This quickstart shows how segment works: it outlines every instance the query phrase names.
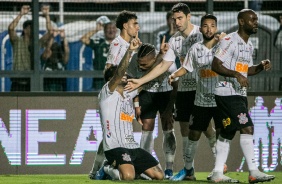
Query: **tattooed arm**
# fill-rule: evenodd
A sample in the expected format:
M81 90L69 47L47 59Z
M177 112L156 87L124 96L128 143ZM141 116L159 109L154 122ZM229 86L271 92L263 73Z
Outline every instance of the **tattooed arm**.
M113 77L112 78L109 82L108 86L111 92L113 92L120 83L123 77L124 76L128 66L129 65L129 61L131 57L133 51L139 47L142 44L138 37L132 40L128 49L122 59L118 66L116 71Z

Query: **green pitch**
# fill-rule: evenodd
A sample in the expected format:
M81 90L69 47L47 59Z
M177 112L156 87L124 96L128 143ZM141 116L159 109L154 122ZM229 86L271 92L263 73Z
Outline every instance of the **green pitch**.
M206 178L208 174L207 172L198 172L197 174L196 172L197 181L188 181L174 182L166 180L160 181L154 181L136 180L128 182L117 181L103 180L89 180L87 174L83 175L0 175L0 183L3 184L91 184L89 183L98 184L112 184L116 183L120 184L127 183L125 184L132 183L136 183L134 184L143 183L183 183L190 184L209 183L206 179ZM237 179L239 179L241 183L248 183L248 182L247 178L248 174L247 172L240 173L236 172L230 172L225 175ZM276 176L275 180L267 183L272 184L282 184L282 172L271 172L267 174L271 174Z

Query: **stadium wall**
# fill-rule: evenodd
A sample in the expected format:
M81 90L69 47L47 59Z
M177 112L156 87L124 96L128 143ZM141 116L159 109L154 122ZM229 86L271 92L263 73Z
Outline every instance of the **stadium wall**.
M91 169L99 143L102 138L102 134L97 107L97 93L8 93L0 94L1 109L0 114L0 166L0 174L87 174ZM262 170L267 171L282 171L281 161L282 151L281 147L282 133L282 107L281 105L282 93L268 93L268 95L260 95L252 93L248 98L250 113L255 125L255 133L254 140L257 163ZM202 136L200 141L195 160L195 167L198 172L204 171L209 172L213 169L214 160L206 139ZM247 169L239 144L239 131L232 143L230 153L227 163L229 171L246 171ZM177 139L177 154L175 158L174 172L178 171L183 167L182 152L182 140L178 122L175 122L175 132ZM155 140L155 156L164 166L164 159L162 149L162 131L159 125L161 123L156 123L154 134ZM141 136L141 128L137 121L134 126L136 142L139 141Z

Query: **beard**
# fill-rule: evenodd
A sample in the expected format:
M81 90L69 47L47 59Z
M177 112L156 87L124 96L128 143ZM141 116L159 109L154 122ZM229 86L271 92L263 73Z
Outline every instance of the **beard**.
M209 37L203 34L203 36L204 40L205 40L209 41L213 39L215 35L213 35Z

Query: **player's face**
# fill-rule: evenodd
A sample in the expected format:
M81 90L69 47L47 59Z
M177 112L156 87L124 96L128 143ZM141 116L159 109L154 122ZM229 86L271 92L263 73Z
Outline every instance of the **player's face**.
M203 35L203 38L206 40L212 40L214 38L215 34L217 31L216 21L212 19L206 19L203 21L203 25L202 23L200 30Z
M117 29L115 25L113 24L109 24L111 25L107 25L105 29L105 36L106 40L112 40L116 37Z
M137 19L131 19L126 23L127 33L130 37L136 37L139 30L140 29Z
M244 28L245 32L249 35L257 33L258 29L258 18L256 13L252 11L250 11L246 16L244 19Z
M173 17L172 17L175 23L176 27L178 31L183 32L188 28L188 23L190 20L190 14L187 15L187 16L182 12L174 12L173 15Z
M155 57L151 54L147 55L149 56L145 56L141 58L138 58L139 69L142 69L140 70L145 71L151 68L155 61Z

